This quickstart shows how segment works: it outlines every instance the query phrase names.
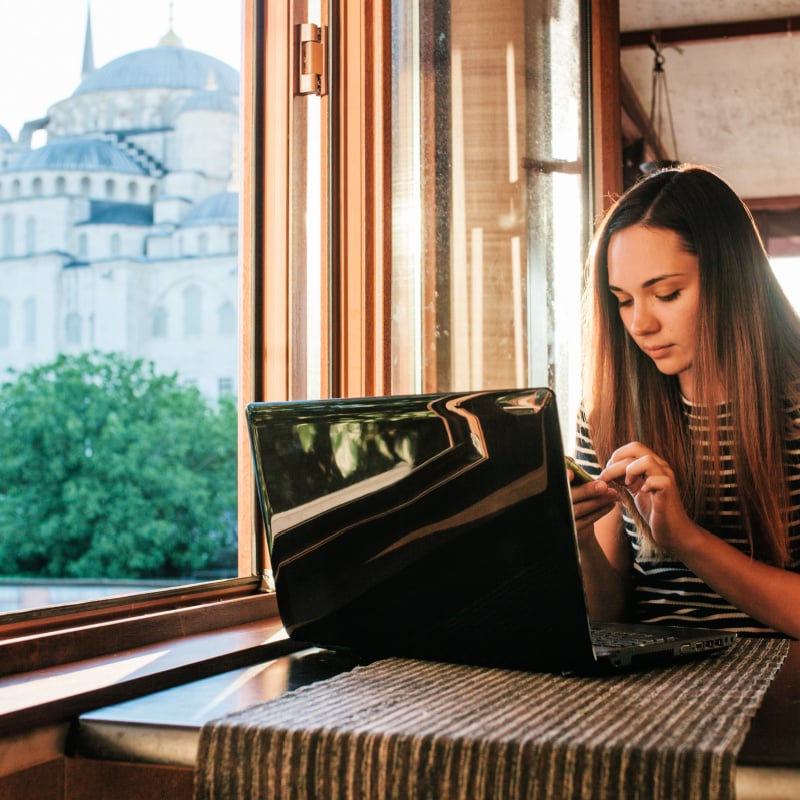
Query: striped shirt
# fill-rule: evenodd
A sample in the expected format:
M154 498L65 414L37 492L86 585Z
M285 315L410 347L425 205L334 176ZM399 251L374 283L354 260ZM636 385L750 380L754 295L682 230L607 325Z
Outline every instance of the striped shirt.
M633 553L633 592L635 617L639 621L723 629L745 634L769 635L775 631L740 611L710 588L679 561L665 559L655 560L644 557L640 552L634 524L628 513L623 513L624 525ZM732 438L730 416L725 406L720 406L718 419L721 454L721 486L720 523L711 531L737 549L750 556L750 547L742 525L738 501L738 487L729 445ZM790 570L800 573L800 440L787 441L786 450L790 505L790 529L789 534ZM595 477L601 471L585 418L581 415L577 424L576 461ZM683 399L682 410L694 446L709 450L708 431L702 408ZM795 405L786 410L793 425L800 425L800 406ZM708 504L710 520L713 506L709 496Z

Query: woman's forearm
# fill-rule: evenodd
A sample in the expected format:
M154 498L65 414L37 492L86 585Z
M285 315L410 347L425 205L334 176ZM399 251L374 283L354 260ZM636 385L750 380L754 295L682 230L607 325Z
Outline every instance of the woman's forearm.
M691 534L682 539L682 546L673 548L673 555L684 563L690 570L727 601L751 617L792 638L800 638L800 575L782 568L756 561L700 526L694 525Z
M587 537L580 545L580 552L585 591L590 619L594 621L618 621L629 617L629 578L610 563L606 553L596 537Z

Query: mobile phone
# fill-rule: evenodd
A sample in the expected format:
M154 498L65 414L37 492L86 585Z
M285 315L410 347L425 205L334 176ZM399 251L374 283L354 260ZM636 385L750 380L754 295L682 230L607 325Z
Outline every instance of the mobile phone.
M565 461L567 469L571 470L574 474L573 483L576 485L584 484L595 480L587 471L580 466L569 456L565 456Z

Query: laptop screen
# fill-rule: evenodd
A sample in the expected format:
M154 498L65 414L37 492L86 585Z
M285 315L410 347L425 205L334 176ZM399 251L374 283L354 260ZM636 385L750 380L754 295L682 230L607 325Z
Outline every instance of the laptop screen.
M323 646L346 648L369 655L401 655L509 667L557 669L592 659L570 499L554 395L548 388L369 398L249 404L247 416L281 619L292 638Z

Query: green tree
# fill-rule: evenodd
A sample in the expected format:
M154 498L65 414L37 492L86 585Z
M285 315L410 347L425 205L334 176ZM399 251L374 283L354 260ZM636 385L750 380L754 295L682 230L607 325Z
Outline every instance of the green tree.
M96 352L77 356L60 356L52 363L14 374L0 388L0 574L18 576L136 578L186 577L215 565L220 552L235 553L236 489L236 409L232 398L211 406L195 388L180 385L176 377L155 374L152 363Z

